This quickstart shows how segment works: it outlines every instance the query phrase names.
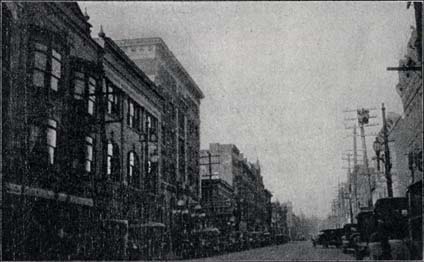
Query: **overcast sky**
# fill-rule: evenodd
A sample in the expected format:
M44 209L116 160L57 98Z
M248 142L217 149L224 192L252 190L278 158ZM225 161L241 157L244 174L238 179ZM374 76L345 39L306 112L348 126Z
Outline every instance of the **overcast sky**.
M406 53L406 47L414 21L413 7L407 11L405 2L169 2L81 2L80 6L87 9L93 29L93 36L97 36L101 23L106 34L113 39L148 37L161 37L206 95L201 105L201 147L206 148L210 142L233 143L252 161L260 160L265 185L273 194L275 199L282 201L292 200L296 212L323 217L329 213L331 200L335 195L338 181L346 181L346 171L342 168L348 165L342 159L343 151L352 148L352 138L344 138L352 132L345 129L343 118L356 116L343 113L344 108L355 109L359 107L380 107L383 101L389 111L402 113L402 105L395 89L398 78L397 73L386 71L386 66L398 66L398 62ZM381 123L381 111L374 111L378 118L372 122ZM380 127L366 129L370 133L377 132ZM369 146L368 155L374 154ZM371 144L372 138L368 138L366 143Z

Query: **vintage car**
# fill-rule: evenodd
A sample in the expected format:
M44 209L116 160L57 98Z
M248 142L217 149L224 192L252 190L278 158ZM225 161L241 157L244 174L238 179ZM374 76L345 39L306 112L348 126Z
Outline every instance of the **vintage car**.
M317 237L313 241L313 243L314 247L318 245L320 245L324 247L324 248L328 248L329 246L332 233L332 231L335 229L324 229L326 230L321 230Z
M363 210L357 214L356 218L358 223L358 232L351 234L354 242L355 257L357 260L361 260L365 257L369 255L369 250L368 243L370 239L371 234L376 231L376 221L374 213L372 210Z
M408 236L408 200L404 197L392 197L390 198L381 198L376 201L374 209L374 216L377 221L377 225L369 240L369 244L370 258L374 260L387 259L403 260L411 258L408 245L404 240L406 240ZM384 239L386 239L387 252L383 250Z
M411 260L422 260L423 258L422 221L423 214L422 209L422 197L423 199L422 189L423 185L421 180L412 184L408 188L407 194L408 202L408 214L409 236L408 238L410 246Z
M344 230L342 238L342 249L343 253L347 253L349 251L354 251L355 246L354 237L356 233L357 235L358 229L358 225L349 223L344 225L343 230Z

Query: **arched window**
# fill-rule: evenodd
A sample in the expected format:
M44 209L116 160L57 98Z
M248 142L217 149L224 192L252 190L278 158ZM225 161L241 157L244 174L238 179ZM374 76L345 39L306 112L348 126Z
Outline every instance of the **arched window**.
M136 187L140 187L140 171L139 173L140 168L137 154L133 151L130 151L128 157L128 175L127 180L129 185Z

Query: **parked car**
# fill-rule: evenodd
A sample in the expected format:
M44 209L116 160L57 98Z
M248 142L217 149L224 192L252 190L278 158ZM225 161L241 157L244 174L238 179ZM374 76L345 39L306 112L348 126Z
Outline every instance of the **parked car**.
M331 231L334 229L324 229L326 230L321 230L316 239L314 239L313 243L314 247L318 245L320 245L324 247L324 248L328 248L329 246L331 235Z
M410 254L407 242L403 241L408 238L408 200L404 197L392 197L390 198L381 198L376 201L374 209L374 215L377 222L377 226L375 231L371 236L369 242L370 257L374 260L385 259L406 260L410 258Z
M408 239L409 241L411 257L411 260L422 260L423 256L422 221L423 214L422 205L422 197L423 199L422 188L423 186L422 181L418 181L408 187L407 195L408 201L408 215L409 235Z
M354 251L355 246L354 237L358 232L358 226L359 225L350 223L344 225L343 230L344 230L342 238L342 249L343 253L347 253L349 251Z

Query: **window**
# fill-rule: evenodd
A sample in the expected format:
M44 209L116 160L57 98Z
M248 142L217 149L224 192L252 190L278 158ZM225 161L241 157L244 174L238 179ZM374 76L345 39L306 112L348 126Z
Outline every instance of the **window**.
M78 100L83 100L84 98L84 94L86 89L85 86L85 74L81 72L74 72L74 98Z
M47 144L48 150L49 164L54 164L55 160L55 154L57 138L57 130L56 132L57 126L57 122L54 120L50 119L48 120L47 129Z
M112 166L113 150L113 145L111 141L109 141L107 145L107 170L106 172L109 177L112 173Z
M120 165L119 148L113 141L109 140L107 146L106 173L109 178L110 176L113 181L119 181L120 179Z
M95 97L96 89L96 80L92 76L88 76L88 75L82 72L75 71L74 74L74 98L77 100L85 101L86 109L85 109L88 114L93 115L94 115L95 111L95 107L96 95Z
M85 139L85 171L89 173L93 172L92 171L93 153L93 138L89 136L86 136Z
M141 122L142 108L133 101L134 100L128 99L128 107L127 122L129 126L129 127L134 128L138 131L142 131L141 124Z
M51 90L57 92L59 88L59 85L62 73L62 55L60 50L56 47L52 46L52 41L43 39L37 39L33 42L32 63L32 82L36 92L40 92L42 90Z
M96 96L95 98L96 85L96 81L94 78L90 77L89 76L88 87L88 106L87 110L90 115L93 115L95 111L95 102Z
M119 93L119 89L109 81L107 81L107 111L109 114L120 115L120 104Z
M138 158L134 151L132 151L129 153L128 160L128 184L133 186L138 187L140 186L139 167L138 162Z
M135 106L133 101L129 99L128 102L128 124L130 127L134 127L135 119L135 110L134 108Z
M145 164L146 169L147 173L146 182L147 183L146 188L152 192L156 192L157 175L159 155L158 154L158 121L155 117L150 114L146 112L146 119L145 126L147 133L147 137L148 141L147 146L147 156Z

